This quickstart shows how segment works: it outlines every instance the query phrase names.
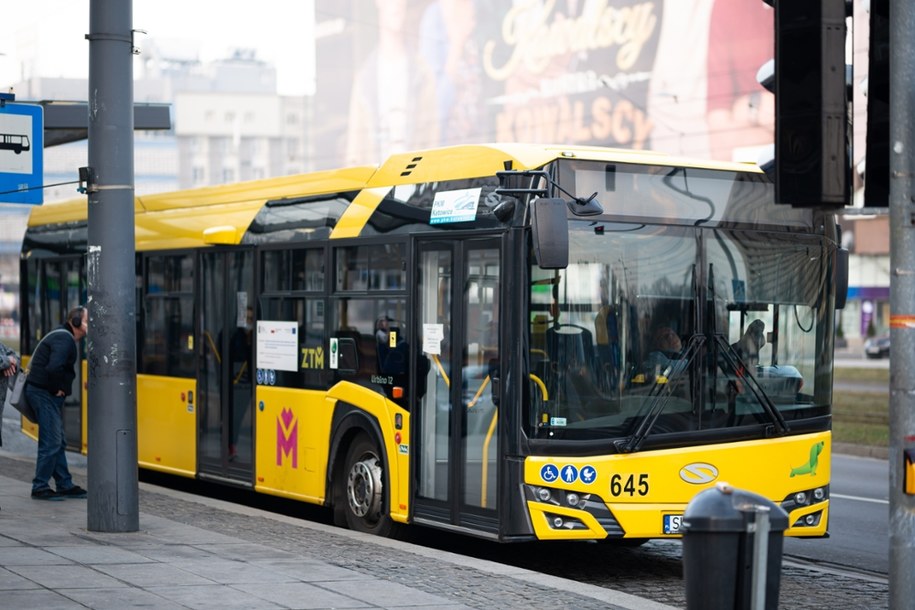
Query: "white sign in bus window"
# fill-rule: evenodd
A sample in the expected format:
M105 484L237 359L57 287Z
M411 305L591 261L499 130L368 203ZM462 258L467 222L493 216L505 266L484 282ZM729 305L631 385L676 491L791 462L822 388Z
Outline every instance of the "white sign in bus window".
M423 324L423 352L434 355L441 355L441 342L444 336L443 324Z
M472 188L447 191L441 191L436 193L431 212L430 224L439 224L474 221L476 217L482 188Z
M298 354L299 346L297 322L273 321L258 321L257 326L256 353L258 369L270 369L296 372L298 368Z

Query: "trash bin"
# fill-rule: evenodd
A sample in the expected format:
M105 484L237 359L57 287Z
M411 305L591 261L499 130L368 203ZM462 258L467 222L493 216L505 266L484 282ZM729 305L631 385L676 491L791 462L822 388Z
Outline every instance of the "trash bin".
M714 487L700 492L687 505L683 518L683 562L686 591L687 609L777 609L778 605L784 530L788 527L788 514L777 505L762 496L721 483Z

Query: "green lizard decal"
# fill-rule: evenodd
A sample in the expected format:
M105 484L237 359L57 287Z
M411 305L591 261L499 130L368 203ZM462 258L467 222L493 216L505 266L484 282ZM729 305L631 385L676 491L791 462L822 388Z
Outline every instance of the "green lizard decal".
M825 443L821 441L811 446L809 459L807 463L799 467L791 469L790 476L791 477L798 475L808 474L815 475L818 464L818 460Z

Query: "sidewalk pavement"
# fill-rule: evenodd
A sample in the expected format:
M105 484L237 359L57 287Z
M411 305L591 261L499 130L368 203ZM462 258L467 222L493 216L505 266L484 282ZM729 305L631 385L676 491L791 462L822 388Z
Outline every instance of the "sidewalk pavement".
M70 499L58 502L31 500L29 493L34 461L0 449L0 581L0 607L57 609L138 607L162 609L193 608L406 608L455 610L469 608L609 608L639 610L659 610L670 607L632 595L504 565L363 534L140 483L140 531L132 533L100 533L87 531L87 499ZM85 487L85 469L71 465L76 483Z

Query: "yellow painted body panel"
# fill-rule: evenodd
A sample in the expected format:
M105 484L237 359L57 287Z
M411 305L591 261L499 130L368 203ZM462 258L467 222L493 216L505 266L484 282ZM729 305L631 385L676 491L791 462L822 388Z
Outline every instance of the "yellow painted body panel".
M345 402L357 406L376 419L380 427L383 437L382 441L384 446L378 449L387 456L390 490L390 515L394 521L406 523L409 515L409 477L410 469L409 452L410 426L409 413L380 394L367 388L343 381L332 387L328 393L329 400ZM395 430L395 417L401 415L402 425L401 430ZM396 443L396 437L399 432L401 443Z
M38 425L31 422L24 417L20 415L21 429L22 433L29 437L37 442L38 438Z
M140 214L136 216L135 233L137 251L174 248L197 248L210 244L209 233L213 228L221 228L225 234L225 227L234 227L234 241L225 243L237 244L252 221L266 202L262 199L258 199L208 207L205 214L198 208L185 208L155 213Z
M601 457L565 458L530 457L525 462L525 482L533 485L597 495L604 501L628 537L641 538L676 537L662 533L663 514L681 514L695 494L724 481L734 487L760 494L778 505L793 493L828 485L830 479L831 435L827 432L791 437L605 456ZM539 538L603 538L607 535L588 512L558 507L550 503L529 502L532 521ZM828 501L791 511L786 535L821 536L825 534L828 520ZM592 466L597 472L594 483L586 484L579 478L571 485L559 480L547 483L541 478L541 467L551 463L561 472L567 464L579 470L585 466ZM552 530L546 514L572 515L582 521L590 529L574 532ZM702 472L717 471L717 478L700 484L688 483L680 476L685 466L699 465ZM817 511L823 511L818 526L798 528L791 527L800 517ZM638 486L641 475L646 475L647 493L641 494ZM631 475L633 483L632 492L626 492L624 488ZM618 475L616 488L612 484L613 475Z
M38 436L38 426L29 421L25 417L20 415L20 426L22 433L31 438L37 442ZM24 353L21 357L21 366L26 369L28 369L28 364L32 356Z
M538 539L543 540L587 540L602 539L606 537L606 533L595 517L589 513L584 511L545 503L528 501L527 504L533 526ZM555 529L550 526L550 521L555 514L565 518L572 517L582 522L587 529L572 530L564 529Z
M357 237L379 204L390 191L390 187L377 187L363 190L354 200L344 213L331 234L331 238Z
M147 468L179 475L193 477L196 472L197 438L197 405L188 403L188 396L197 396L195 380L191 379L145 375L137 375L137 409L138 455L140 465Z
M326 498L325 475L328 462L330 421L333 415L333 405L326 400L324 392L265 386L257 386L255 399L256 411L256 454L255 489L262 492L322 504Z
M331 424L337 401L356 405L377 420L383 435L384 447L379 448L392 466L389 470L390 480L391 516L395 521L406 522L409 508L409 457L407 441L409 437L409 418L405 411L376 392L344 381L326 392L263 386L258 386L256 396L256 412L257 422L255 490L324 505L330 491L326 487L326 473L330 460ZM394 416L401 413L404 424L402 430L394 431ZM395 432L400 432L402 443L395 443Z
M253 219L268 201L300 197L332 192L357 190L362 188L375 171L375 167L358 167L209 187L137 197L135 201L136 247L137 251L177 248L193 248L209 246L214 243L238 244ZM29 227L35 227L50 224L83 221L88 217L87 199L83 197L34 207L29 218Z

